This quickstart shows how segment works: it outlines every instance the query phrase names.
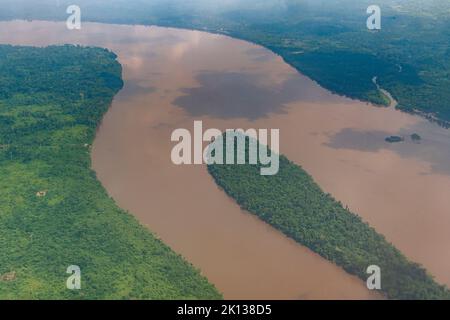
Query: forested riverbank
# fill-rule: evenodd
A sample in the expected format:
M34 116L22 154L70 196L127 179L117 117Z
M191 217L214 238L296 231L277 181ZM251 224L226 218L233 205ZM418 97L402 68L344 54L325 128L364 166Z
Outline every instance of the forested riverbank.
M41 48L1 45L0 50L0 286L0 299L208 299L221 297L214 287L190 264L155 237L131 215L118 208L103 188L91 168L90 152L97 126L110 105L113 97L122 86L121 67L113 53L105 49L67 45ZM81 290L66 289L67 267L77 265L81 270Z
M260 175L261 164L253 165L213 164L208 166L208 170L218 185L244 209L249 211L301 244L340 266L348 272L366 281L369 276L366 271L371 264L381 267L381 289L390 299L450 299L450 292L447 288L436 283L426 270L417 264L408 260L404 255L358 216L351 212L329 194L324 193L309 175L300 167L281 155L278 174L271 176Z
M80 0L79 4L82 9L83 20L109 23L155 25L201 30L228 35L261 45L280 55L285 61L332 92L349 97L382 105L389 103L371 80L377 75L379 85L390 93L398 103L397 108L426 117L448 127L450 120L450 81L448 75L450 68L450 52L448 48L450 3L438 0L422 1L381 0L377 3L382 9L382 30L370 31L366 28L367 7L373 4L370 0L308 1L282 1L266 0L216 3L200 0L186 2L178 0L144 1L113 0L101 1ZM37 3L31 0L4 0L1 5L0 20L22 19L65 20L68 16L64 10L72 3L67 0L60 0L56 6L54 0L44 0Z

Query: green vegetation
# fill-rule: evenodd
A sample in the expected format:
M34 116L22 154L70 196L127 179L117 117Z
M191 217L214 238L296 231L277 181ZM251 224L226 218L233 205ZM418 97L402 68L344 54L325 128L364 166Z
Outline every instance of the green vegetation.
M47 48L42 50L69 50L73 65L51 54L15 56L19 53L8 47L2 47L0 83L1 87L0 128L1 195L0 214L0 297L50 297L85 298L124 297L129 298L218 297L217 292L182 260L142 228L134 219L114 206L89 169L89 153L87 147L92 141L95 128L120 84L117 65L111 62L111 54L97 49L82 50L67 46L63 49ZM375 75L380 87L389 91L402 110L423 115L446 126L450 125L450 50L448 46L450 35L450 2L446 0L378 0L382 10L382 31L368 32L365 25L369 0L243 0L239 1L181 0L78 0L84 21L171 26L226 34L262 45L281 55L288 63L333 92L383 105L389 102L372 81ZM382 267L384 292L391 298L449 298L448 291L434 282L421 267L409 261L380 235L318 187L303 170L282 157L279 175L262 177L257 166L210 166L209 170L219 184L245 208L351 273L366 279L365 269L370 263ZM3 0L0 4L0 20L31 19L66 20L69 0L41 0ZM64 290L65 265L77 263L82 267L84 288L81 293Z
M44 48L2 46L0 48L0 284L0 299L128 299L221 298L220 294L191 265L156 238L130 215L119 209L109 197L90 168L90 148L97 125L108 108L115 93L122 87L121 68L114 54L104 49L73 46L55 46ZM66 270L69 265L78 265L81 269L81 290L66 290Z
M114 23L157 25L203 30L225 34L260 44L279 54L290 64L331 91L350 97L385 105L388 101L371 80L376 75L381 88L389 91L398 103L397 108L422 115L445 126L450 125L450 50L447 42L450 37L450 2L446 0L377 0L382 12L382 30L377 32L366 30L366 8L374 3L370 0L235 0L221 1L199 0L133 0L79 0L78 3L82 9L84 21L96 21ZM38 2L31 0L3 0L0 6L0 19L5 20L18 18L31 19L65 20L68 16L65 12L66 5L73 4L68 0L60 0L57 7L54 0L43 0Z
M366 280L368 276L365 271L369 265L378 265L381 269L382 280L381 282L382 290L389 298L398 299L450 299L450 293L447 288L436 283L426 271L415 263L409 261L399 251L359 217L345 208L330 195L324 193L306 172L283 156L280 156L280 168L277 175L269 176L260 175L260 165L226 165L214 164L208 166L208 170L218 185L244 209L249 211L301 244L340 266L348 272Z

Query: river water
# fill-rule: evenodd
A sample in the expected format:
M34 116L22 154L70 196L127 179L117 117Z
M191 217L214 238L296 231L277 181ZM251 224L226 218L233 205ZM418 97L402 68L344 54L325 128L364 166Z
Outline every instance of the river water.
M442 283L450 284L450 135L448 131L417 117L388 108L381 108L334 95L300 74L278 56L259 46L229 37L201 32L167 28L84 23L79 31L68 31L63 23L14 21L0 23L0 43L42 45L70 43L105 47L114 51L123 67L124 89L117 94L99 129L93 148L92 160L99 179L119 206L129 211L161 239L198 268L227 298L280 299L367 299L380 297L366 289L363 282L281 234L252 215L243 211L217 187L203 165L175 166L170 159L172 131L177 128L193 129L193 120L202 120L204 128L280 128L280 151L308 171L322 188L360 215L410 258L422 264ZM405 136L405 142L390 145L383 138L391 135ZM423 138L419 143L413 142L408 136L416 132Z

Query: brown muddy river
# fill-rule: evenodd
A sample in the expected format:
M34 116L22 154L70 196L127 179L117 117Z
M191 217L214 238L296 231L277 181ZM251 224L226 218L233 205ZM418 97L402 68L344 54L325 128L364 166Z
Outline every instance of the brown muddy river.
M417 117L405 114L390 108L379 108L331 94L284 63L282 59L264 48L232 38L195 31L152 27L84 23L80 31L68 31L63 23L14 21L0 23L0 43L28 45L44 45L70 43L105 47L114 51L123 67L124 88L116 97L98 132L93 149L93 167L104 186L121 207L129 211L166 243L192 263L228 298L279 299L347 298L354 299L378 298L376 294L367 290L364 283L273 229L253 216L243 211L217 187L203 165L175 166L170 159L172 131L177 128L193 129L193 120L202 120L204 128L280 128L280 150L311 174L321 187L361 216L391 241L410 258L424 265L441 283L450 284L450 132ZM405 137L405 141L397 144L385 143L384 137L395 134ZM422 137L421 143L413 143L409 137L414 132Z

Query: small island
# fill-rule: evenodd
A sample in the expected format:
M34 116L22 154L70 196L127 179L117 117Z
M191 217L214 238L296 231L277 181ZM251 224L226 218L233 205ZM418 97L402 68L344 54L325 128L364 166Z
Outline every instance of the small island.
M396 143L404 141L404 138L400 136L390 136L385 138L385 141L389 143Z
M412 135L410 136L412 141L415 142L420 142L422 139L420 135L416 133L412 133L414 134L410 134Z

